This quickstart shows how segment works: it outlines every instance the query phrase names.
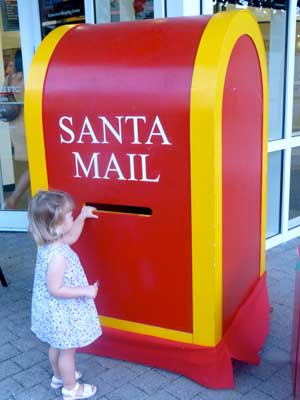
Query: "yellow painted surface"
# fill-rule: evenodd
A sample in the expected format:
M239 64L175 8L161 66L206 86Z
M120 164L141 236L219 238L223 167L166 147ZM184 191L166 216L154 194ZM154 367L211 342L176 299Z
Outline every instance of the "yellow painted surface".
M233 48L239 38L246 34L250 36L256 47L261 66L264 95L264 137L263 172L262 221L261 238L265 241L265 208L266 166L267 100L267 78L265 54L263 41L260 30L256 21L249 11L234 11L216 14L210 19L201 39L195 61L191 91L190 123L191 127L190 140L191 162L191 197L192 219L192 253L193 275L193 343L207 346L214 346L222 339L222 135L222 111L223 93L227 69ZM264 244L261 253L261 274L264 269Z
M108 317L100 316L100 320L102 325L106 327L118 329L123 331L146 335L174 341L192 344L192 334L163 328L159 327L142 324L129 321L122 320Z
M56 46L65 33L74 27L73 25L59 27L49 34L48 34L39 47L34 55L28 75L24 101L24 109L26 134L32 194L35 194L39 189L48 190L48 182L46 165L45 152L43 129L42 106L43 88L49 63Z

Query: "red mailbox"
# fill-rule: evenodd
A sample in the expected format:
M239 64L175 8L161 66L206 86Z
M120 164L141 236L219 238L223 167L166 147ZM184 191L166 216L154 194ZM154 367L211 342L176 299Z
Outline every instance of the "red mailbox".
M105 334L87 351L162 367L184 374L203 384L214 387L233 387L231 359L235 358L255 363L259 360L257 354L268 331L268 305L264 272L267 84L265 55L259 28L250 13L244 11L201 17L180 18L113 24L67 26L56 29L44 39L34 58L29 75L25 101L32 188L34 192L40 188L59 188L71 193L79 204L86 203L95 205L102 217L97 221L88 221L80 241L76 247L91 281L99 279L102 288L96 302Z

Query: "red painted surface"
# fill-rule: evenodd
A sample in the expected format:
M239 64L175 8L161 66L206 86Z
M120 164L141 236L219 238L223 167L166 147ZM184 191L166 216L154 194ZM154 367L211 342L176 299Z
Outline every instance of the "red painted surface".
M245 35L238 40L233 49L227 70L224 91L223 103L222 158L223 240L223 332L225 332L240 304L247 296L253 286L259 278L261 229L261 204L262 122L263 112L261 75L259 61L254 45L250 38Z
M269 306L265 273L259 280L246 300L240 307L222 340L217 346L213 347L185 344L144 335L135 334L113 329L105 329L102 337L82 350L89 353L118 358L166 369L186 376L203 385L213 388L234 388L234 383L231 359L236 359L253 364L258 364L260 359L258 353L268 333L269 319Z
M152 216L143 216L101 212L99 221L87 221L80 243L76 246L91 282L99 278L101 294L97 299L98 312L106 316L188 332L192 332L192 288L190 202L189 118L190 88L195 56L200 39L209 17L165 20L101 25L81 25L68 32L57 46L51 59L44 88L43 101L43 117L49 187L64 189L74 196L79 206L85 202L93 202L148 207L152 209ZM147 176L153 180L160 174L159 183L117 179L120 173L110 171L109 179L83 178L74 178L74 160L72 152L80 152L82 159L87 163L93 153L99 152L99 176L103 177L110 157L113 152L125 177L132 177L128 154L147 154ZM82 128L84 116L88 116L96 136L101 143L92 143L91 135L83 135L85 143L60 143L58 122L61 115L72 116L73 129L78 140ZM139 120L139 144L131 144L134 140L132 119L122 125L122 144L109 132L109 143L103 143L103 132L99 116L104 116L117 128L117 116L144 116L146 121ZM163 144L161 136L157 135L152 137L153 144L146 143L156 114L171 145ZM135 179L142 179L141 156L135 156Z

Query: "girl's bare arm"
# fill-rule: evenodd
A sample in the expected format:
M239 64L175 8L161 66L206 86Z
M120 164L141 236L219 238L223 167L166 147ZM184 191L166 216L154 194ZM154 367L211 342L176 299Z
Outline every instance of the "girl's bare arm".
M94 207L88 206L83 206L80 213L78 216L75 220L72 228L70 232L69 232L63 236L63 240L70 245L71 245L77 241L80 236L81 233L86 219L89 218L98 219L98 215L97 215L92 212L96 210Z
M57 254L52 257L48 266L47 277L47 285L49 293L55 297L64 298L71 298L84 297L95 298L97 294L98 290L98 286L96 284L83 287L71 287L65 286L64 282L64 278L65 270L67 265L67 261L65 257L61 254Z

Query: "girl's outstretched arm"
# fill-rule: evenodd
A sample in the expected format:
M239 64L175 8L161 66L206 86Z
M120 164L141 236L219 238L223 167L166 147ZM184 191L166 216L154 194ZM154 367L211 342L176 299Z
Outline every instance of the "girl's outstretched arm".
M98 290L98 285L97 283L83 287L73 287L65 286L64 282L64 278L65 270L67 265L67 261L65 257L61 254L55 254L51 259L48 266L47 277L47 286L49 293L53 296L61 298L69 298L84 297L95 298L97 294Z
M74 222L71 230L63 236L63 240L70 245L71 245L77 241L82 231L85 221L86 218L91 218L98 219L98 215L97 215L92 212L96 210L96 208L89 206L83 206L80 213Z

